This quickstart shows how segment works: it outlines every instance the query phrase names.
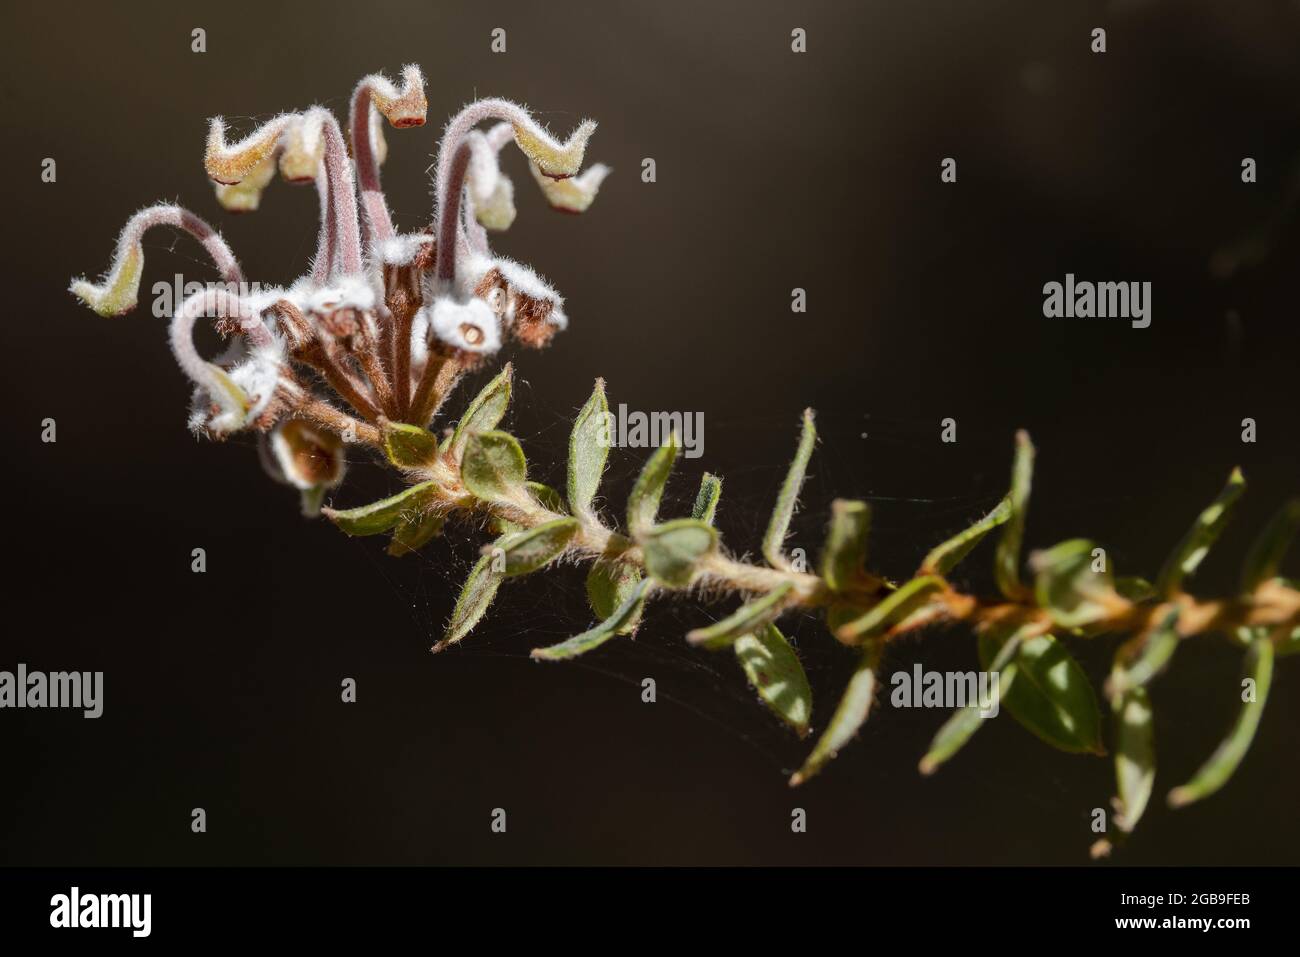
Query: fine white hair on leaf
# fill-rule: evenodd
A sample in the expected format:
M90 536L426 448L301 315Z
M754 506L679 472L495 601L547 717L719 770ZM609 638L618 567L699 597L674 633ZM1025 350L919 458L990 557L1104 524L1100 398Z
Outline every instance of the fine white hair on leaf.
M239 141L232 143L227 142L224 118L218 116L210 120L205 159L205 168L209 177L216 182L229 185L238 183L276 154L280 144L281 136L290 125L301 118L297 113L280 114L263 124Z
M433 237L423 233L396 235L378 244L376 251L378 261L385 265L396 266L403 266L410 265L421 248L425 245L433 241Z
M109 270L100 283L92 283L83 278L75 279L68 289L99 315L107 317L123 315L135 308L144 260L142 241L147 230L160 226L170 226L184 230L202 243L226 283L239 283L243 282L243 273L225 241L209 223L184 208L170 204L158 204L141 210L129 219L119 236L114 257Z

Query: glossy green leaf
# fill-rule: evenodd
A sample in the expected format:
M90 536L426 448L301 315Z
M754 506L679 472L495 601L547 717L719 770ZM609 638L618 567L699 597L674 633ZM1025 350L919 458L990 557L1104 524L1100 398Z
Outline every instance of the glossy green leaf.
M889 594L864 614L840 627L835 633L840 640L857 644L878 637L928 603L932 596L944 590L945 582L937 576L923 576L908 581Z
M431 481L412 486L393 496L361 507L344 510L322 509L322 513L347 534L353 536L364 536L378 534L393 528L406 513L420 510L427 496L433 493L435 486Z
M1274 648L1267 636L1254 639L1246 652L1243 670L1243 679L1251 679L1254 684L1253 700L1243 701L1233 728L1216 750L1188 783L1170 791L1167 802L1174 807L1181 807L1202 799L1216 792L1229 780L1247 753L1255 735L1271 686L1274 661Z
M1115 711L1116 733L1115 769L1119 802L1115 823L1122 831L1132 832L1145 810L1152 792L1155 778L1154 726L1152 709L1146 690L1140 687L1127 689L1117 700Z
M399 557L416 552L433 538L440 534L445 524L444 516L432 511L424 511L402 515L393 530L393 537L387 549L389 555Z
M702 477L700 487L692 511L692 517L712 525L713 523L722 488L722 480L716 476L706 472Z
M504 562L498 552L482 556L472 569L460 593L443 638L433 646L432 651L436 653L462 640L484 616L504 576Z
M958 752L981 726L992 717L975 701L955 710L932 740L927 752L920 762L919 769L922 774L930 775ZM997 674L997 710L1000 711L1001 701L1014 681L1018 667L1014 661L1028 626L1023 626L1003 641L993 660L985 670L990 674Z
M1073 539L1031 555L1031 566L1036 574L1036 600L1040 607L1049 612L1054 622L1065 628L1077 628L1106 618L1116 597L1108 560L1102 559L1104 570L1094 571L1093 543L1084 539Z
M792 583L784 582L771 591L747 603L731 615L707 627L693 630L686 635L689 642L714 650L722 649L731 645L742 635L757 631L764 625L774 620L784 609L787 598L794 588Z
M1031 488L1035 450L1027 433L1022 430L1016 433L1016 444L1009 495L1010 511L1003 533L997 547L995 559L995 576L999 589L1005 597L1013 599L1026 598L1027 590L1020 580L1020 558L1026 518Z
M775 567L785 567L786 563L783 553L783 546L805 476L807 466L815 444L816 436L812 409L806 409L803 414L801 433L795 455L778 495L777 502L762 542L762 553L769 564Z
M858 732L867 717L876 692L877 681L875 672L880 663L881 649L878 642L871 642L863 650L855 671L826 729L821 735L803 766L790 779L790 786L798 786L817 774Z
M1156 584L1157 593L1167 597L1179 590L1184 580L1192 575L1221 533L1229 518L1234 504L1244 490L1245 484L1240 468L1236 468L1232 472L1226 484L1218 496L1199 516L1168 558L1159 575Z
M508 501L522 494L526 477L526 460L518 441L508 433L497 431L471 434L466 441L461 470L462 481L467 489L477 498L487 501Z
M740 636L733 645L738 660L750 684L774 713L802 737L808 733L811 710L811 690L804 670L793 648L775 625L768 623L750 633Z
M646 570L653 578L670 587L683 587L689 584L693 577L698 562L716 549L716 531L706 523L693 519L677 519L652 528L638 539L643 551Z
M589 603L599 621L612 617L642 580L641 572L634 566L618 561L598 561L593 564L586 578L586 590ZM639 621L639 615L623 626L623 634L633 633Z
M1253 593L1259 584L1276 576L1282 561L1300 528L1300 499L1291 499L1272 517L1251 547L1243 568L1241 589L1243 594Z
M643 580L637 583L614 614L588 631L556 645L535 649L530 653L534 659L554 661L574 658L598 647L628 629L641 614L646 594L650 586L648 582Z
M680 450L679 438L674 430L667 442L655 450L643 468L629 496L627 518L628 528L635 537L647 530L655 522L664 487Z
M843 591L865 584L864 570L871 520L870 506L864 502L839 499L832 502L832 515L827 539L821 559L821 576L833 591Z
M511 363L507 363L499 374L484 387L470 404L455 428L447 448L453 459L458 462L462 460L470 434L491 432L496 429L507 411L511 395L513 368Z
M390 462L400 468L416 468L428 465L434 460L438 453L438 440L431 432L418 426L382 420L382 439L385 452Z
M953 569L992 529L1007 522L1012 512L1010 497L1003 499L991 512L975 524L931 550L921 565L921 573L945 575Z
M575 514L588 514L602 478L611 443L609 431L609 410L603 379L598 378L591 396L578 415L570 435L567 476L568 497Z
M1016 668L1014 682L1001 688L1001 702L1017 721L1044 741L1064 751L1103 754L1100 727L1100 715L1095 695L1085 673L1063 645L1050 635L1043 635L1022 642L1013 661ZM980 635L979 649L982 666L989 671L1001 648L1001 642L995 634Z
M557 558L566 550L580 529L579 519L566 517L541 524L532 528L512 533L503 537L487 549L500 549L504 556L504 573L507 578L527 574L538 570Z

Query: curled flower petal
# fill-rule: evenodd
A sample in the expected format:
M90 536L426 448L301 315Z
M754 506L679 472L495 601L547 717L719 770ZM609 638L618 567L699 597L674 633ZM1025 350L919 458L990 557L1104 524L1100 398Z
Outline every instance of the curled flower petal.
M216 197L221 206L228 211L233 213L252 212L259 208L261 195L274 176L276 168L275 157L271 155L239 182L234 184L214 183Z
M425 82L420 68L413 63L402 67L402 86L398 88L382 74L372 74L359 82L357 91L367 90L376 109L397 129L424 125L426 120L427 102L425 91Z
M282 149L279 159L280 175L288 182L305 183L314 181L323 161L325 146L320 112L309 111L287 124L282 139Z
M535 163L530 163L530 170L551 206L558 210L575 214L585 212L594 200L601 184L612 170L604 164L597 163L579 175L570 178L556 179L545 176Z
M226 127L222 117L213 118L210 123L205 160L205 168L209 177L217 182L228 185L238 183L275 156L282 135L290 124L298 119L297 114L281 114L261 126L243 139L232 144L226 142Z
M575 175L581 168L587 142L598 124L590 120L584 120L563 144L558 141L526 115L522 118L512 121L516 141L520 148L545 176L558 179Z
M98 285L80 277L71 283L69 290L99 315L107 317L123 315L135 308L144 260L142 244L144 233L157 226L171 226L184 230L202 243L226 282L241 283L244 275L228 246L217 231L205 221L187 210L171 204L160 204L141 210L129 219L119 237L113 261L107 274Z

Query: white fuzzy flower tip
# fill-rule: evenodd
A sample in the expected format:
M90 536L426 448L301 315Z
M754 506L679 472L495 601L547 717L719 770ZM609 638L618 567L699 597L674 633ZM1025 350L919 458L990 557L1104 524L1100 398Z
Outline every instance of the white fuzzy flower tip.
M381 74L376 74L364 79L360 83L369 85L372 101L379 112L397 129L423 125L426 121L427 107L423 76L418 66L411 64L403 68L401 87L397 87Z
M452 347L474 355L489 355L499 351L501 344L498 318L483 300L474 297L463 303L444 297L435 300L428 314L428 323L434 335L442 342Z
M594 200L601 184L611 171L608 166L598 163L579 175L570 178L556 179L546 176L535 163L530 163L530 171L552 207L563 212L578 214L586 211Z
M587 143L597 126L594 121L584 120L564 143L560 143L541 127L530 120L513 122L515 140L519 147L539 169L544 176L554 179L560 179L576 175L581 168Z
M229 185L238 183L275 156L282 132L299 118L295 115L283 114L269 121L238 142L227 144L225 123L221 117L213 118L210 122L205 158L205 168L208 176L216 182Z
M475 198L474 208L475 218L485 228L500 231L508 229L512 224L516 216L513 182L502 174L497 179L491 191L484 195Z
M242 429L254 423L269 407L275 395L280 376L281 357L277 345L253 350L248 357L227 371L214 363L206 363L199 390L210 400L205 407L200 397L190 421L191 429L214 435L225 435Z

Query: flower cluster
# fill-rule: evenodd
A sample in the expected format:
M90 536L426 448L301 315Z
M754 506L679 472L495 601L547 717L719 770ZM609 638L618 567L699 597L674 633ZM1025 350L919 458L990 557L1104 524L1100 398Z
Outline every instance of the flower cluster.
M231 212L255 211L277 171L286 182L314 184L321 202L317 250L306 274L288 285L247 292L241 268L220 234L201 218L175 205L154 205L135 214L123 229L112 264L99 283L77 278L69 289L101 316L118 316L135 309L143 266L143 236L152 227L169 226L188 232L206 248L223 281L185 299L172 316L170 339L177 361L195 385L190 427L215 439L249 428L263 435L263 460L273 475L301 489L307 514L315 514L324 491L342 480L344 443L373 439L390 421L426 427L462 373L497 353L508 338L541 348L568 323L560 294L528 266L492 253L487 231L508 229L515 217L513 184L500 168L500 152L511 140L526 154L533 176L554 209L578 213L589 207L609 169L599 163L581 172L585 148L596 124L586 120L562 143L535 121L526 108L504 99L485 99L469 104L447 123L437 155L434 214L428 227L406 234L396 230L380 183L380 167L387 153L382 120L397 129L424 125L428 104L420 69L407 65L398 85L378 73L361 79L351 98L347 141L336 117L320 106L276 116L241 139L232 140L220 116L209 124L205 165L220 204ZM192 337L198 320L212 319L231 345L213 362L199 355Z

